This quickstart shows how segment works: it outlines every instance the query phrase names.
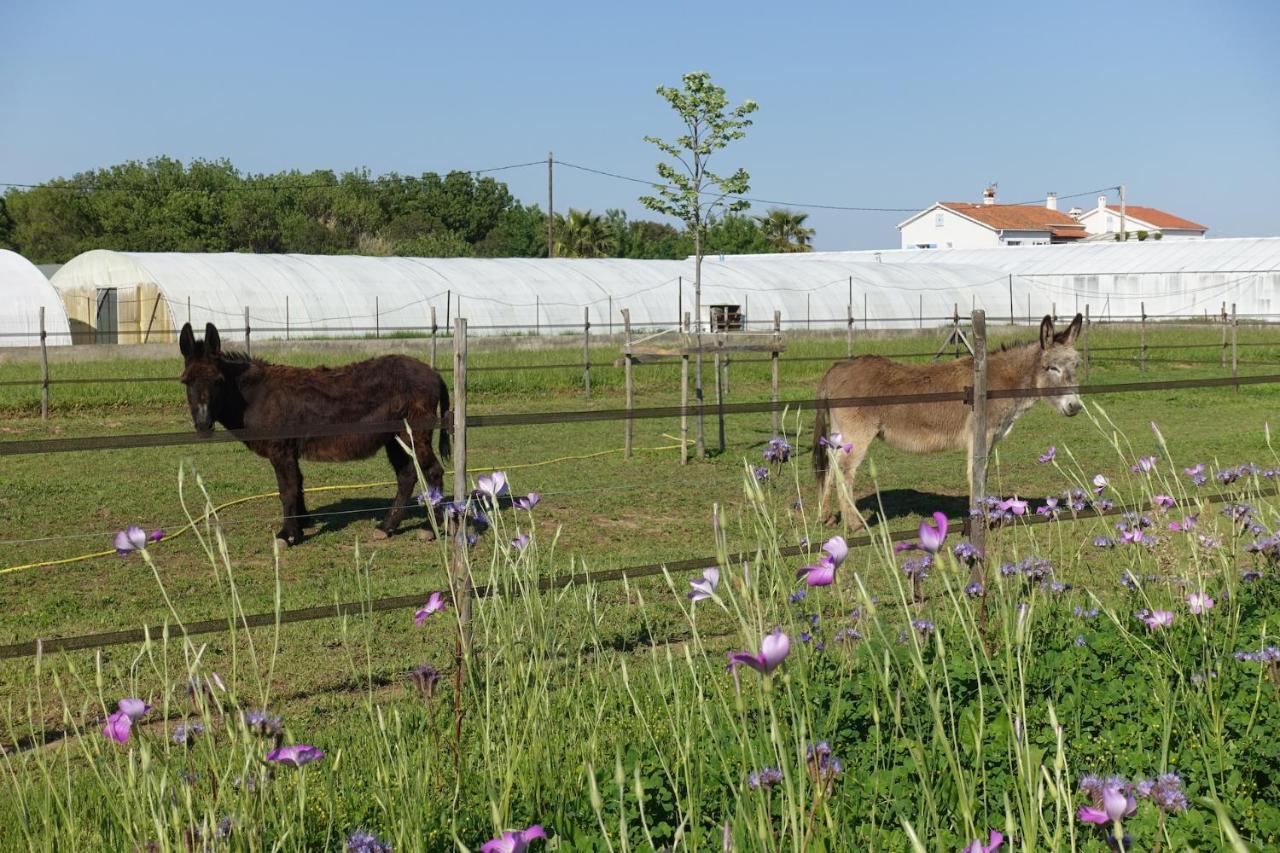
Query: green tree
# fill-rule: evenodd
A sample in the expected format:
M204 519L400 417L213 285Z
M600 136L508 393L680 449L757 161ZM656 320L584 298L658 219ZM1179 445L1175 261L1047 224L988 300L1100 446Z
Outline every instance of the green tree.
M556 244L555 254L559 257L584 258L595 258L612 256L617 248L616 236L604 217L594 214L589 210L584 211L571 209L567 217L557 217L554 229Z
M712 221L707 229L706 254L747 254L765 253L776 251L759 226L754 218L738 214L727 214Z
M680 166L665 161L657 164L657 172L663 183L655 185L657 196L641 196L640 201L652 210L669 215L683 222L692 236L694 249L695 329L697 336L695 386L698 405L696 453L700 456L705 455L701 339L701 270L704 240L709 219L718 211L730 213L745 209L750 203L739 197L749 191L749 175L742 167L727 176L710 170L708 164L712 157L733 141L742 138L752 121L747 117L758 109L758 105L749 99L730 109L724 88L712 83L709 72L698 71L682 75L683 89L659 86L656 91L676 112L685 130L672 143L653 136L644 137Z
M802 252L811 251L811 241L815 230L804 225L809 214L780 208L772 208L765 215L756 217L761 233L775 252Z

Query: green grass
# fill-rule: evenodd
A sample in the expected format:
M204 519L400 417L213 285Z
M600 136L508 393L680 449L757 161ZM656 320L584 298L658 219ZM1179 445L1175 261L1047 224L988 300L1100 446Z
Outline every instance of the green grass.
M765 560L772 579L751 620L703 609L695 630L661 579L489 605L492 620L513 619L520 637L487 622L484 689L475 702L507 698L535 672L556 684L503 715L504 725L537 718L534 730L469 733L468 760L483 765L484 784L453 826L421 813L398 819L424 833L490 829L485 803L501 802L497 822L514 821L511 790L539 804L582 785L582 775L544 776L531 795L518 780L502 780L499 743L514 742L580 771L589 758L604 780L613 776L614 751L636 743L636 759L623 756L624 776L664 755L688 752L674 729L649 747L637 723L661 701L689 701L690 677L709 678L727 641L701 636L731 630L741 642L786 611L783 586L798 561ZM761 500L743 486L743 459L755 463L771 431L766 413L728 418L728 452L684 468L674 448L621 458L621 423L485 428L469 433L469 467L506 469L517 492L540 490L537 554L515 572L500 547L513 533L486 536L474 553L479 579L613 567L710 554L711 504L722 506L729 552L825 537L810 517L813 495L806 454L773 476ZM406 534L372 546L373 510L389 501L391 488L317 494L310 507L327 521L314 536L274 561L271 536L279 509L274 498L243 503L219 514L228 559L213 561L191 533L153 548L156 568L180 617L186 621L333 601L444 589L444 548ZM200 668L236 673L240 702L264 701L288 713L293 732L313 732L337 744L349 726L362 732L351 773L365 785L386 769L369 754L398 725L437 739L449 726L406 699L402 673L426 659L444 668L452 656L450 634L417 629L404 612L208 637ZM5 567L104 549L127 522L173 528L185 519L174 494L177 470L196 471L213 504L274 490L270 467L235 444L6 458L0 476L0 547ZM8 606L0 617L0 642L130 627L164 620L167 611L148 564L113 557L0 575ZM1165 391L1095 399L1140 453L1156 450L1149 423L1156 420L1179 461L1267 462L1263 429L1280 393L1273 385ZM0 663L11 720L21 720L29 701L33 723L12 726L9 738L42 739L91 719L126 683L154 696L183 678L180 655L161 666L123 646L102 651L100 689L89 652L54 656L38 674L29 661ZM3 387L5 439L189 429L180 386L172 383L55 386L53 419L46 425L31 416L31 393ZM1107 428L1036 406L1001 445L990 490L1036 497L1064 489L1063 472L1034 459L1050 442L1075 456L1080 477L1104 470L1116 483L1126 477ZM886 521L891 528L911 527L934 508L960 515L964 505L963 454L905 455L877 444L871 453ZM582 397L580 370L473 373L471 411L479 413L621 406L621 370L593 368L594 397ZM1117 574L1110 552L1094 553L1079 545L1106 525L1095 522L1002 541L1007 554L1052 547L1067 580L1093 584ZM1221 375L1217 365L1153 362L1144 374L1130 362L1096 362L1094 382ZM59 364L54 376L166 376L176 373L176 360ZM308 486L377 482L390 476L384 460L304 467ZM581 356L572 346L562 350L491 349L474 353L471 365L561 363ZM638 368L638 406L676 403L677 367ZM551 721L595 700L617 732L594 741L581 727L557 731ZM767 399L768 364L740 363L731 367L730 400ZM870 548L848 561L874 594L892 595L895 575L885 572L885 554ZM826 364L784 361L784 396L808 397ZM901 353L934 349L938 337L859 340L859 349ZM636 446L669 447L679 422L637 421ZM690 643L701 664L669 663L642 650L667 638ZM787 355L842 357L843 339L792 340ZM646 673L643 714L617 681L622 660ZM860 846L902 843L897 820L879 814ZM345 815L369 802L330 779L324 801ZM1215 331L1159 331L1149 343L1217 342ZM956 819L931 816L927 837L955 841ZM1133 342L1134 333L1110 330L1094 335L1094 346ZM901 756L892 750L866 759L898 774ZM845 682L810 673L816 690L842 692ZM26 377L32 365L4 364L0 380ZM319 347L289 356L296 364L326 361ZM62 748L90 763L111 758L70 745ZM859 590L845 587L833 606L858 605ZM403 719L378 723L374 708L389 704ZM189 473L185 489L194 510L204 505ZM790 418L788 432L808 432L809 416ZM694 774L721 778L727 770L714 762ZM1111 604L1124 595L1109 584L1098 591ZM423 765L451 778L437 754ZM721 738L729 721L718 717L709 738ZM994 791L983 807L1000 815L1000 797ZM592 358L607 365L618 353L601 349ZM856 490L876 506L866 476ZM864 660L850 679L872 678ZM264 662L273 643L279 645L269 674ZM587 825L582 838L598 837L604 830ZM965 619L940 605L939 618ZM1213 351L1186 350L1188 360ZM309 845L333 846L308 834Z

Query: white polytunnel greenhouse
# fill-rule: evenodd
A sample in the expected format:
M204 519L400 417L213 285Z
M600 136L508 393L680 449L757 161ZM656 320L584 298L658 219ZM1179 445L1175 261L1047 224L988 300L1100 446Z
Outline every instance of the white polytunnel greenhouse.
M38 268L21 255L7 250L0 250L0 346L38 346L40 342L40 310L44 308L47 345L66 345L72 342L68 318L58 293Z
M693 260L401 258L354 256L140 253L93 250L70 260L51 280L62 296L80 341L132 343L170 341L187 319L199 327L211 320L233 339L242 336L247 308L253 339L386 334L430 328L432 308L441 331L456 317L465 317L473 334L580 331L587 313L594 332L621 331L621 309L628 309L636 329L673 328L694 307ZM936 325L958 308L963 315L975 306L997 311L1006 300L1006 273L972 265L899 265L836 259L797 262L793 257L704 258L702 304L704 324L718 317L722 328L767 330L777 309L786 327L844 328L851 302L859 326L896 328L919 323ZM1047 313L1048 301L1034 308Z
M851 262L880 262L892 265L975 265L997 270L1011 276L1016 315L1026 313L1027 292L1058 306L1059 313L1080 310L1088 303L1095 317L1134 317L1144 310L1148 316L1212 316L1235 304L1239 315L1265 318L1280 313L1280 237L1164 241L1086 242L1064 245L1006 247L978 249L924 249L811 253L792 256L768 255L772 258L793 257L798 264L841 260ZM1008 305L995 313L1008 316Z

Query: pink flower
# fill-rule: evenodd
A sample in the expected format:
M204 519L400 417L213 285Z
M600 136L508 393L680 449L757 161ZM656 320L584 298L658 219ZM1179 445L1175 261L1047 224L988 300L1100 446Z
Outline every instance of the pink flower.
M937 554L942 547L946 537L948 528L948 520L944 513L935 511L932 515L933 522L932 526L929 522L922 522L919 528L919 538L921 548L930 553ZM1023 501L1023 511L1027 505Z
M1171 611L1156 610L1142 617L1142 620L1150 630L1155 630L1171 626L1174 620L1174 615Z
M1215 605L1215 601L1206 593L1202 591L1197 591L1187 596L1187 602L1189 611L1194 615L1199 615L1203 612L1212 609Z
M315 747L304 744L296 744L275 749L266 756L266 761L292 767L300 767L306 764L323 759L325 752Z
M414 620L416 625L421 626L429 616L435 613L445 611L446 605L440 592L433 592L429 596L427 601L422 608L415 612Z
M691 601L699 601L714 598L720 578L720 572L718 567L711 567L704 570L700 579L689 582L692 590L687 594Z
M992 853L1002 845L1004 839L1003 834L995 830L990 830L988 843L984 845L980 839L973 840L969 845L962 849L961 853Z
M845 443L841 433L838 432L819 438L819 445L826 447L833 451L842 450L847 454L852 453L853 445L851 442Z
M1055 458L1056 452L1056 446L1049 446L1046 452L1037 457L1038 464L1046 464L1050 462Z
M136 525L129 525L126 529L116 533L113 541L113 545L119 555L123 557L134 551L144 550L148 542L159 542L164 536L163 530L153 530L149 535L140 527Z
M118 701L118 712L123 713L132 721L137 721L152 709L150 705L146 704L143 700L135 698L125 698Z
M997 507L1001 510L1009 512L1016 516L1020 516L1025 514L1028 505L1027 501L1019 499L1015 497L1003 500L998 503Z
M809 586L821 586L830 585L834 580L835 571L844 561L847 557L849 549L847 544L843 537L837 535L828 540L822 547L824 553L819 559L817 564L801 568L797 573L797 578L804 578Z
M1109 485L1108 481L1102 474L1097 474L1092 480L1094 494L1101 494Z
M533 839L546 839L546 833L540 825L535 824L523 830L515 831L507 831L498 837L485 842L481 848L482 853L524 853Z
M1176 500L1172 497L1168 495L1157 495L1153 497L1153 504L1158 507L1164 509L1173 508L1176 504Z
M763 674L769 674L781 664L789 654L790 642L788 636L776 628L772 633L764 637L761 644L761 651L757 654L752 654L748 652L736 652L729 655L731 667L741 664L746 665Z
M125 744L129 740L133 719L123 711L117 711L109 716L102 732L104 736L121 744Z
M488 474L483 474L477 477L476 484L479 491L491 498L496 498L507 493L509 489L506 472L496 471Z

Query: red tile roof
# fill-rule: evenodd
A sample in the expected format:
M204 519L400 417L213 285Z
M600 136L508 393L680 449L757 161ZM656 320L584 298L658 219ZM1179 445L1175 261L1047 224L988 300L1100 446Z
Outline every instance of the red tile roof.
M1077 233L1083 238L1085 230L1074 218L1063 212L1051 210L1043 206L1031 205L1018 205L982 204L958 202L939 202L944 207L980 222L994 229L1044 231L1062 230L1065 236Z
M1134 205L1126 205L1126 215L1145 223L1163 229L1178 229L1208 231L1208 227L1154 208ZM1107 208L1118 215L1120 211L1119 206L1113 205Z

